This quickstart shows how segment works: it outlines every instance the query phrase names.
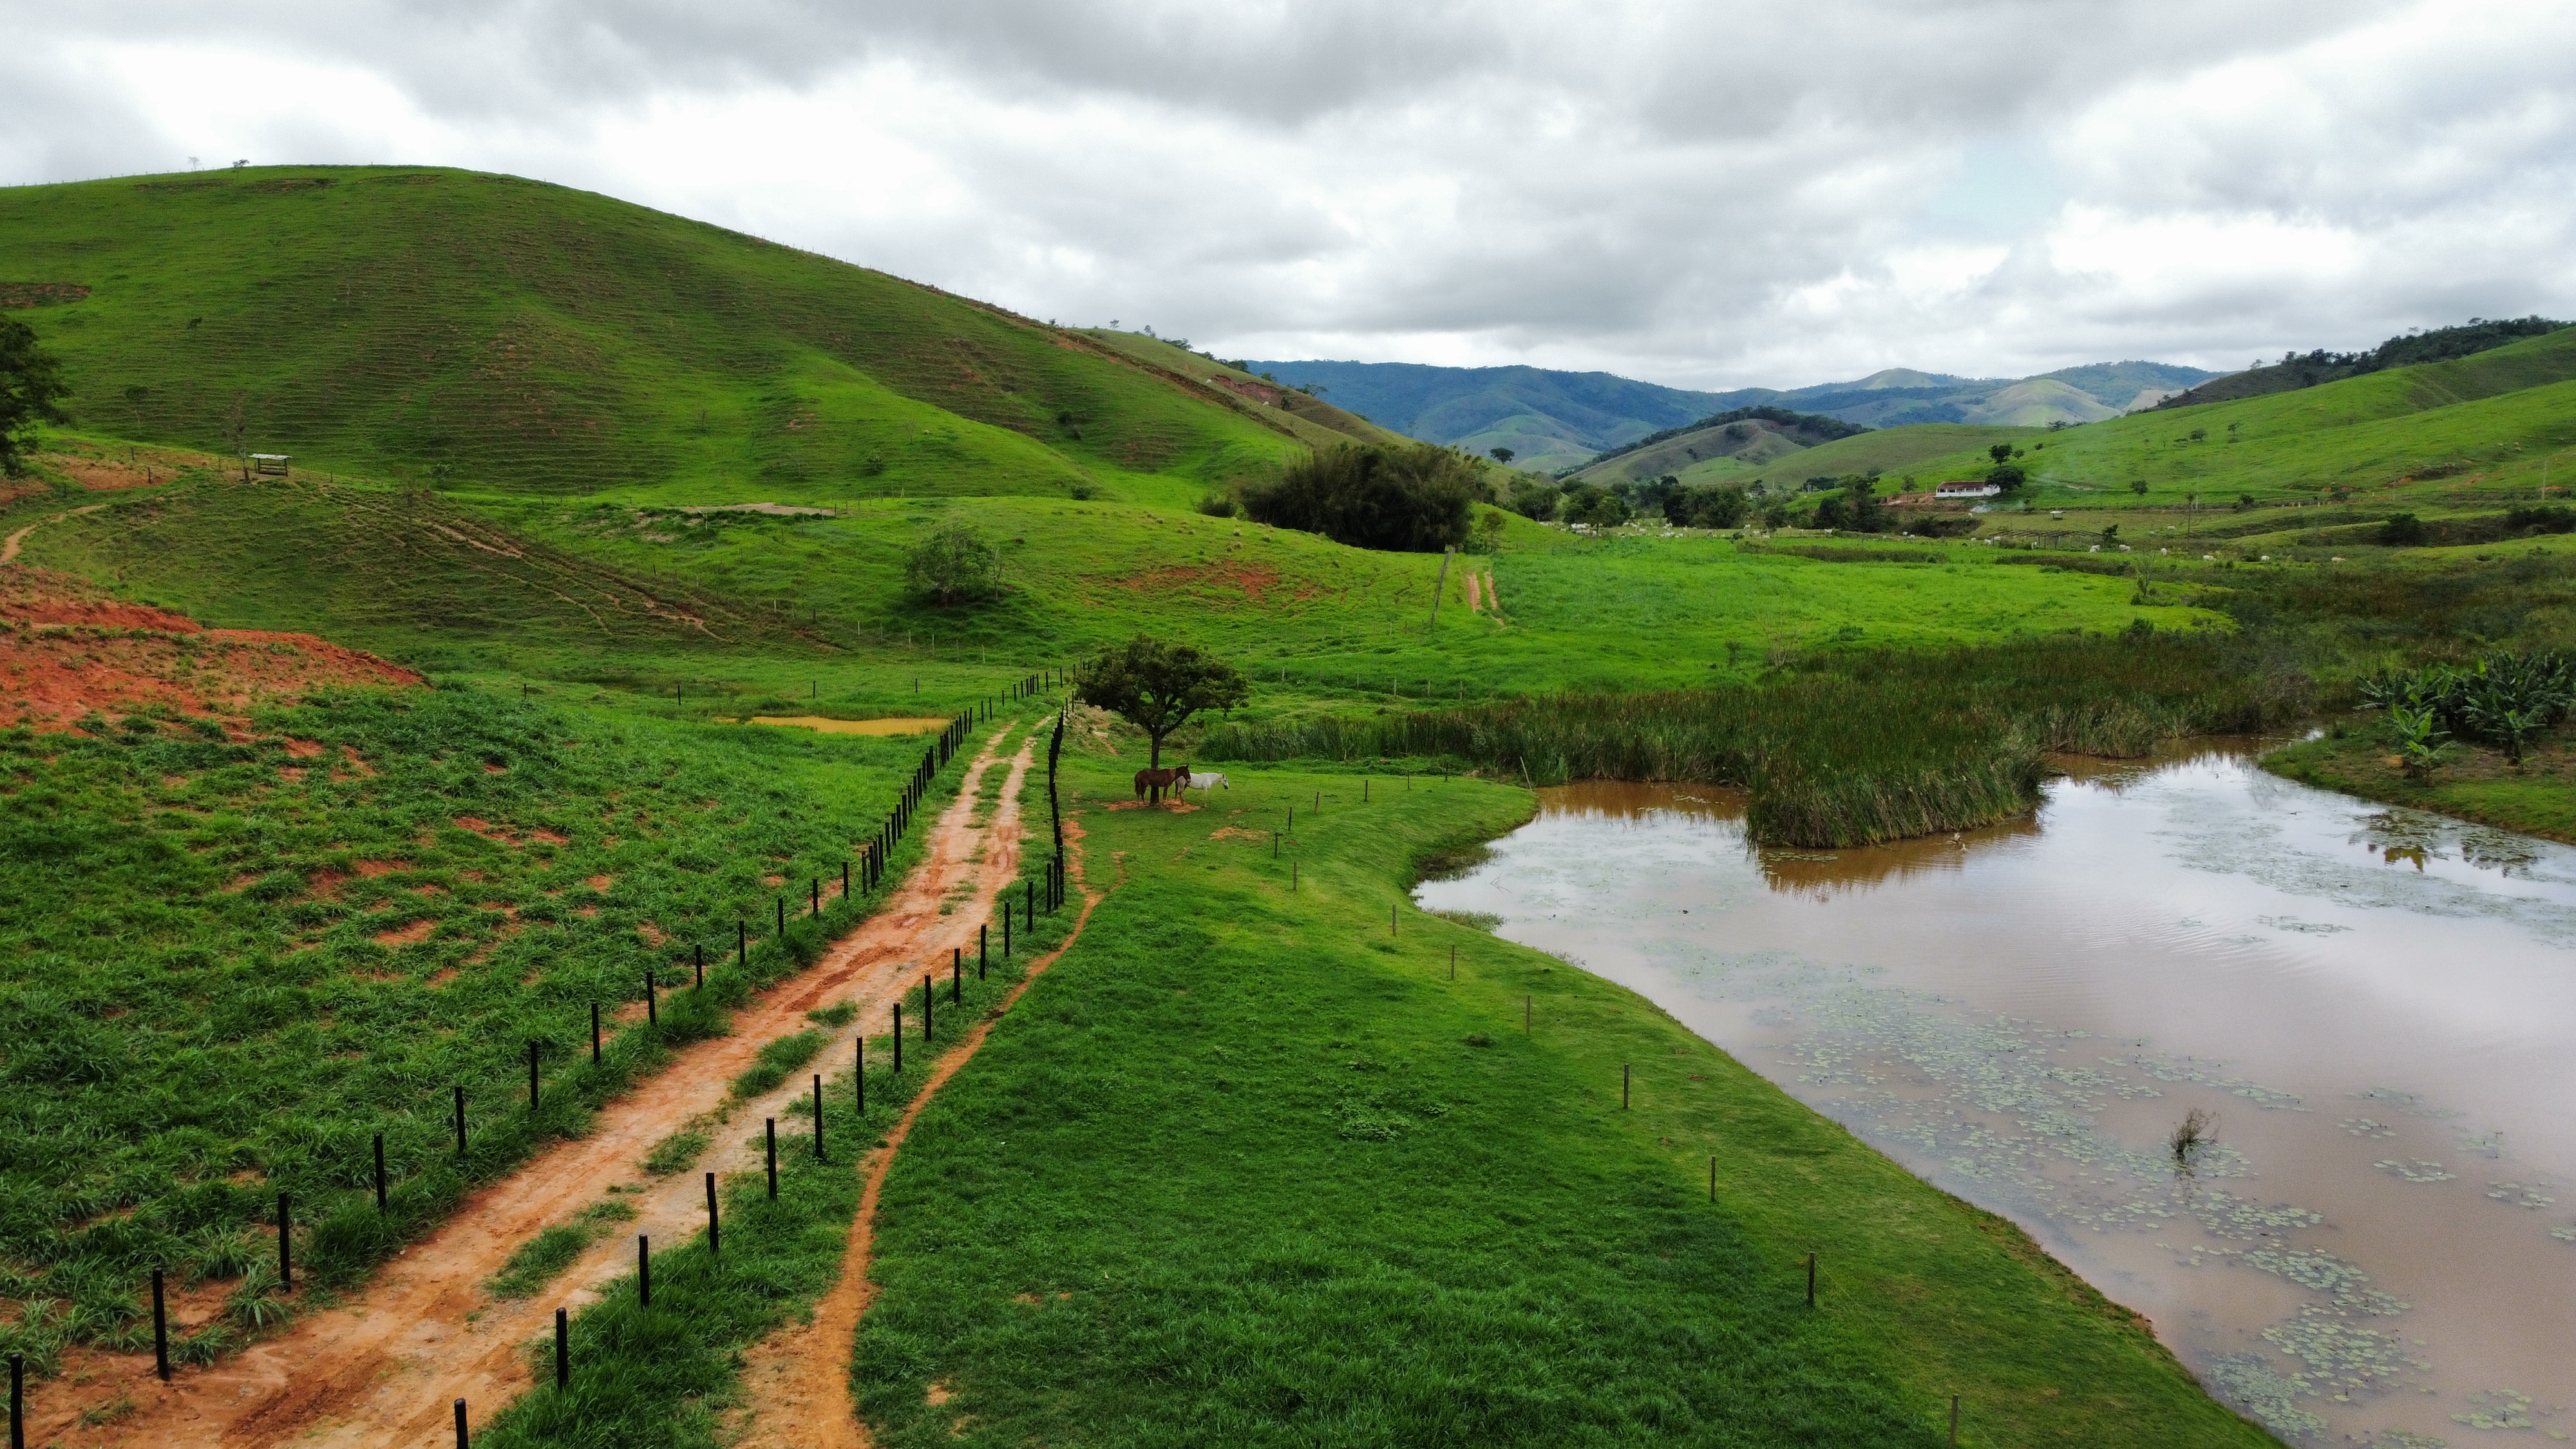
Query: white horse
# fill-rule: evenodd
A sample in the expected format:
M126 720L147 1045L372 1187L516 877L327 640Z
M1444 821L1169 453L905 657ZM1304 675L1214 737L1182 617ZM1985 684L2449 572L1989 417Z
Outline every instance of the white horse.
M1192 772L1188 779L1187 788L1209 791L1220 788L1230 789L1230 782L1225 774L1214 772Z

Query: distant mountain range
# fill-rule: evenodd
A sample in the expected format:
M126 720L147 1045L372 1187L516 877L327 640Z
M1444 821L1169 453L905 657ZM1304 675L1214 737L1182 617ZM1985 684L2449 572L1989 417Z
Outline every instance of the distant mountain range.
M1755 388L1713 393L1671 388L1600 372L1564 372L1531 367L1455 368L1415 364L1311 361L1244 361L1238 366L1323 395L1337 406L1396 432L1481 453L1500 446L1514 450L1514 466L1554 472L1580 465L1602 452L1724 412L1766 404L1879 429L1918 422L2028 426L2095 421L2143 408L2218 375L2188 366L2134 361L2077 366L2023 379L1972 379L1893 368L1858 380L1786 390Z

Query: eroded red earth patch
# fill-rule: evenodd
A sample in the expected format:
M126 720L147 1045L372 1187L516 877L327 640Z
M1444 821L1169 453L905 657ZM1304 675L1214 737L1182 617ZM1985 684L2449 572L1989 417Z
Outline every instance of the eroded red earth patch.
M290 702L317 688L354 685L401 687L421 684L421 676L379 658L305 634L206 628L173 611L122 601L71 575L12 563L0 568L0 726L69 730L93 714L112 721L153 707L241 726L256 705ZM320 749L301 741L290 744L290 752L309 757Z

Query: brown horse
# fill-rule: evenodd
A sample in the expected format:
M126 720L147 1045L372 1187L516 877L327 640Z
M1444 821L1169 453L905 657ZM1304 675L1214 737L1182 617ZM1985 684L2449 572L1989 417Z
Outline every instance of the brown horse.
M1154 800L1159 802L1163 789L1185 786L1191 773L1186 763L1171 768L1138 770L1134 776L1134 792L1139 799L1147 798L1150 790Z

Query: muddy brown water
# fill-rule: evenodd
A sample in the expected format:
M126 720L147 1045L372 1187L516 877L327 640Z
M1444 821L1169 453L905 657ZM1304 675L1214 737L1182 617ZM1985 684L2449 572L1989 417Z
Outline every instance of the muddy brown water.
M1740 796L1710 788L1591 784L1541 792L1541 812L1467 876L1420 887L1425 908L1493 915L1502 934L1636 989L1745 1063L1937 1185L2013 1218L2091 1283L2141 1313L2212 1391L2296 1442L2426 1446L2565 1440L2576 1425L2576 1093L2576 849L2311 789L2260 773L2242 747L2054 781L2036 819L1994 830L1855 851L1774 851L1747 846ZM2178 1174L2169 1137L2193 1107L2217 1114L2214 1139Z

